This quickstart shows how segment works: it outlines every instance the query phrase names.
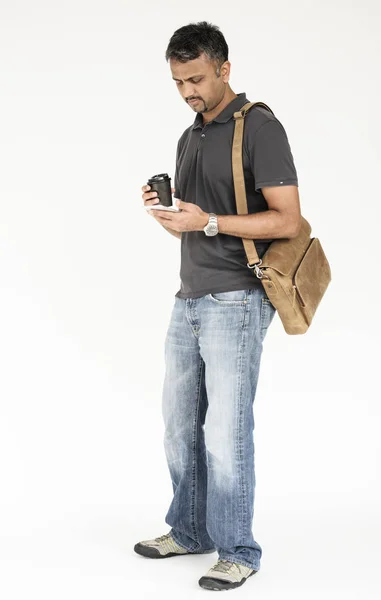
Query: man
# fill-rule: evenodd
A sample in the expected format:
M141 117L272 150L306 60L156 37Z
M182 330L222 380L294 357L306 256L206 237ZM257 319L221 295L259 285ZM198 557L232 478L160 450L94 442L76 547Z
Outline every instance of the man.
M135 552L150 558L163 558L193 553L198 554L218 551L218 560L198 582L203 588L216 590L238 587L259 570L262 550L252 533L255 481L253 432L254 428L253 405L257 385L263 341L275 312L260 281L247 266L242 238L254 238L260 258L276 238L292 238L298 234L301 219L296 170L285 130L277 118L264 108L253 107L245 118L243 148L244 172L249 214L237 216L232 171L232 144L235 122L232 115L248 102L245 93L235 94L229 85L230 67L227 44L219 28L206 22L183 26L173 34L166 52L173 78L181 96L196 114L194 123L184 131L178 142L176 159L175 188L180 213L150 210L151 215L172 234L181 239L181 286L176 296L165 344L166 370L163 391L164 445L174 493L165 521L172 528L167 534L135 544ZM143 200L147 206L158 202L156 192L143 185Z

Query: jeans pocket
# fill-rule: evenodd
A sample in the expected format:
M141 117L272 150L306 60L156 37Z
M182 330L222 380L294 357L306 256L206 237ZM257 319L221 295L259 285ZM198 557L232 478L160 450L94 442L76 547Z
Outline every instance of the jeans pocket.
M261 303L260 326L263 334L265 334L274 317L276 310L275 308L267 296L261 298Z
M218 305L223 305L232 306L237 305L241 306L247 303L248 290L239 290L235 291L223 292L212 293L208 294L208 298Z

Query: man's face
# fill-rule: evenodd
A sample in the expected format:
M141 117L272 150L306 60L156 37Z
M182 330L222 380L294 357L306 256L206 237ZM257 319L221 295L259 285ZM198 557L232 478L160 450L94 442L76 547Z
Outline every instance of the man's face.
M199 58L183 63L170 59L170 66L173 78L183 99L197 112L203 113L211 110L221 102L225 92L225 84L224 80L227 76L229 64L227 60L221 67L221 75L217 78L216 71L216 64L208 59L205 54L201 54ZM195 102L190 102L195 99Z

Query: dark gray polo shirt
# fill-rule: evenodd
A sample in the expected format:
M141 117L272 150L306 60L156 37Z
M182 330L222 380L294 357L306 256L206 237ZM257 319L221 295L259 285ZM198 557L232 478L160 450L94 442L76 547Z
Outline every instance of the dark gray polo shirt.
M174 197L200 206L203 211L220 215L237 215L232 168L232 146L235 122L232 115L248 101L245 93L239 93L214 120L204 126L201 112L197 114L193 125L185 130L178 141L174 185L176 189ZM181 298L194 298L213 293L254 288L262 285L248 266L242 238L220 233L209 238L203 231L182 232L181 241L181 263L180 272L181 286L176 295ZM249 214L268 210L268 205L261 191L262 186L298 185L296 169L285 129L277 118L264 108L253 107L245 117L243 145L243 160L245 183ZM255 240L258 256L262 257L272 240Z

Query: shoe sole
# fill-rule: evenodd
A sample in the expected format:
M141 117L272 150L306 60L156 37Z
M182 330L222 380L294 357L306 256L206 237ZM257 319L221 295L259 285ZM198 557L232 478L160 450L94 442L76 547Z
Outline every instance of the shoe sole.
M150 558L156 559L167 558L175 556L183 556L193 554L208 554L212 553L216 551L215 549L208 550L200 552L190 552L182 553L170 552L166 554L162 554L155 548L150 547L144 545L138 542L134 547L134 551L138 554L145 557Z
M204 576L199 580L199 584L202 588L210 590L220 591L232 589L242 586L248 578L258 572L255 570L249 574L247 578L243 578L240 582L230 582L215 578Z

